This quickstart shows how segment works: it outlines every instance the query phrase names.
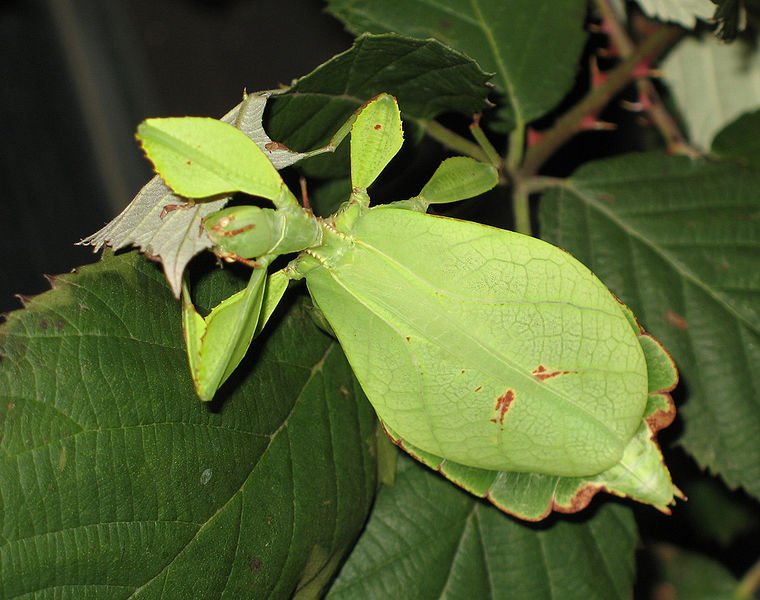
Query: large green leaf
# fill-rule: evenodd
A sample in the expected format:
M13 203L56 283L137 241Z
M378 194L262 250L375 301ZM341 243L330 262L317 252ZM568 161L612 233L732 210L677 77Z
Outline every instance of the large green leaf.
M473 114L484 109L487 105L489 75L483 72L472 60L434 40L418 40L396 35L365 35L358 38L351 49L336 56L293 84L288 92L272 98L269 118L266 122L271 137L294 148L309 149L326 143L334 131L362 104L379 93L386 92L395 96L406 119L431 119L443 112L458 112Z
M708 148L714 136L720 129L743 113L757 108L760 103L760 52L756 46L752 46L740 40L735 43L726 44L712 36L706 35L699 38L687 38L678 43L662 62L664 80L673 96L693 143L704 149Z
M469 600L473 598L510 599L600 599L629 598L634 574L634 548L637 540L636 527L630 510L620 505L606 503L580 520L555 519L547 526L532 526L513 519L456 488L439 476L403 456L399 461L395 485L382 488L366 529L330 591L329 599L441 598Z
M149 598L290 597L296 589L315 591L325 584L362 526L374 495L375 465L370 456L375 421L336 343L313 327L300 302L279 313L279 325L245 366L245 373L222 388L223 402L207 407L196 400L184 358L179 309L156 266L133 253L115 257L54 280L54 289L31 300L26 309L12 313L0 332L0 573L0 598Z
M653 593L653 597L665 597L686 600L734 600L738 598L747 598L746 593L741 593L739 583L733 575L722 565L713 559L703 555L682 550L676 547L664 544L660 544L654 548L657 561L659 583L657 587L665 592L664 594Z
M728 125L717 134L713 141L711 149L712 153L723 158L735 160L756 170L760 170L760 110L743 115Z
M656 153L624 156L588 164L577 171L562 189L545 195L540 211L542 237L566 249L588 265L637 314L645 328L661 340L674 357L685 381L689 399L679 409L685 426L681 443L700 463L720 474L730 486L741 485L758 498L760 494L760 289L760 174L731 163L698 161Z
M354 34L368 31L374 33L393 32L420 38L433 37L475 59L484 70L496 73L494 81L500 92L505 93L508 106L501 115L512 124L523 125L543 115L555 106L569 90L575 79L576 69L586 38L584 27L587 5L586 0L553 0L538 2L531 0L329 0L329 11L343 22Z

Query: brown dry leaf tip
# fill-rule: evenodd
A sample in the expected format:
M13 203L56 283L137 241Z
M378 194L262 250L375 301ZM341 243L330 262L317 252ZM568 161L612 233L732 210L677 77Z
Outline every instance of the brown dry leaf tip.
M515 399L515 391L509 388L504 394L497 398L494 409L498 415L490 420L492 421L490 422L497 423L501 426L503 426L504 419L512 403Z
M601 485L590 483L584 483L575 493L572 497L569 504L566 505L558 504L554 499L552 503L552 509L562 513L570 514L578 512L585 509L590 503L593 498L602 490L611 491Z
M558 370L550 371L543 365L539 365L532 371L532 375L541 381L567 374L573 373L575 371L565 370Z
M676 415L676 410L675 405L670 394L666 392L659 392L655 395L661 396L668 406L668 408L658 410L644 419L653 436L658 432L670 426L674 420Z
M688 329L688 320L683 316L676 312L672 310L668 309L665 314L667 322L678 329L683 331Z

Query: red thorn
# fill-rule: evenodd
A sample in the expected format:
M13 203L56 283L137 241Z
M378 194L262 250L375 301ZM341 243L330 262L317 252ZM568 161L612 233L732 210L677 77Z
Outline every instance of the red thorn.
M595 115L589 114L582 119L579 125L579 130L592 130L596 131L603 130L607 131L616 129L617 125L613 123L600 121L597 120Z
M658 78L662 76L662 71L657 69L652 69L650 61L644 60L637 64L634 68L631 73L632 77L636 79L653 78Z
M541 142L544 137L544 133L537 131L531 127L528 127L526 135L527 141L527 146L531 147Z

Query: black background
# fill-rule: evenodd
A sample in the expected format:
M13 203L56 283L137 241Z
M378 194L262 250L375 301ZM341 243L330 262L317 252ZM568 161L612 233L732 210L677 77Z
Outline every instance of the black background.
M147 116L208 115L218 117L239 102L243 92L275 88L305 74L335 54L349 48L352 39L337 21L322 11L325 4L317 0L130 0L24 0L0 3L0 303L0 313L21 307L14 294L33 295L50 288L42 275L62 273L98 258L89 248L75 246L75 242L100 228L126 205L151 174L149 164L143 159L133 136L137 124Z

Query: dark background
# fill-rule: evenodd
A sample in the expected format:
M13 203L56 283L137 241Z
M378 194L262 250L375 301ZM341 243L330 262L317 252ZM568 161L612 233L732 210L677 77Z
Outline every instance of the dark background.
M33 295L50 288L42 274L59 274L98 258L89 248L74 246L75 242L100 228L130 201L151 173L132 135L138 123L147 116L221 115L240 101L244 87L250 91L275 88L307 73L333 55L350 47L352 39L338 22L323 12L324 3L316 0L20 0L0 3L0 285L0 313L21 307L14 294Z

